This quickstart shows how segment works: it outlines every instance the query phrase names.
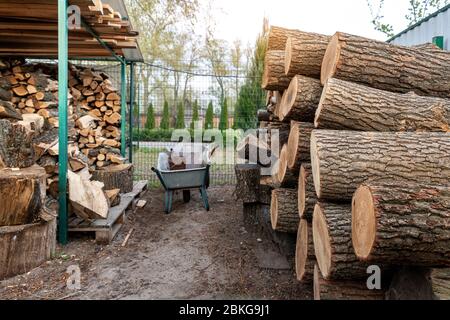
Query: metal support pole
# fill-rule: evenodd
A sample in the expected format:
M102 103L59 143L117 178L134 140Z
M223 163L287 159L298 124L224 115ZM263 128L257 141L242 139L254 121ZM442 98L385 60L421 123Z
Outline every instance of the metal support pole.
M126 87L127 89L126 76L126 63L124 60L121 64L121 153L122 157L126 157L126 119L127 99L127 92Z
M67 201L67 186L68 142L67 110L68 108L68 25L67 0L58 0L58 80L59 84L58 96L59 106L58 110L59 122L59 180L58 184L59 200L59 223L58 234L59 242L64 245L68 243L68 224Z
M129 162L132 163L133 161L133 124L134 110L135 94L134 79L135 75L134 64L133 62L130 62L130 102L129 123Z

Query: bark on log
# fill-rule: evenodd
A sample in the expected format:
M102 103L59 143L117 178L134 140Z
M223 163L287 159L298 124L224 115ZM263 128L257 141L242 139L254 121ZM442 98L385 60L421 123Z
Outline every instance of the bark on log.
M268 38L267 49L268 51L275 50L285 50L286 44L287 41L290 36L295 36L298 34L303 34L303 32L298 30L282 28L283 27L272 26L269 31Z
M450 177L450 164L448 156L450 152L450 143L449 134L443 133L384 133L316 130L312 132L311 143L311 157L315 187L317 195L321 199L337 200L344 201L352 199L353 194L360 185L368 181L378 183L390 182L394 180L397 184L403 182L436 185L447 185Z
M317 263L321 271L323 278L327 280L352 280L367 279L367 263L360 262L354 252L352 245L352 217L350 205L340 205L324 203L318 203L315 207L313 219L313 233L315 252Z
M279 113L279 117L281 121L285 121L292 120L304 122L313 122L315 117L316 112L322 93L322 86L319 80L314 79L302 76L295 76L290 83L289 86L283 95Z
M317 300L385 300L385 290L369 290L367 287L366 281L351 280L345 281L328 281L323 279L320 273L319 267L316 264L314 272L314 299Z
M298 180L299 170L288 169L287 163L288 151L286 143L282 148L279 158L273 166L272 171L272 178L275 186L279 188L297 188L298 184Z
M314 277L314 268L316 261L314 251L314 244L313 240L312 227L305 219L300 220L299 229L297 235L295 262L297 280L301 282L312 282Z
M271 164L271 151L267 143L263 140L267 140L267 133L259 134L261 132L257 132L257 135L250 134L243 139L238 145L236 149L237 153L239 159L245 160L250 162L250 164L257 164L263 167L269 167Z
M286 41L285 54L285 74L291 77L298 75L302 75L315 78L320 80L322 62L329 42L332 37L319 34L302 32L291 35Z
M413 93L403 94L388 92L337 79L329 79L325 85L318 109L316 114L315 123L316 128L323 129L372 131L388 132L393 131L419 131L450 132L450 100L432 97L422 97Z
M287 159L288 168L294 170L299 170L302 163L306 162L310 162L310 156L311 134L314 128L313 124L293 121L291 123L291 128L287 147L288 161Z
M300 220L298 215L297 200L297 194L296 190L288 189L276 189L272 191L271 211L271 221L273 230L284 233L297 233Z
M33 223L37 220L41 211L44 201L46 193L46 173L44 169L36 165L31 167L17 171L9 169L4 169L0 170L0 226L11 226L28 224Z
M450 186L433 186L398 184L381 185L369 183L358 188L353 198L352 213L352 232L353 244L357 257L370 263L385 263L391 265L410 265L435 268L450 266Z
M420 95L450 98L450 52L442 53L438 55L419 48L398 46L374 40L342 33L336 33L332 38L327 49L322 66L321 77L322 84L325 84L328 79L335 78L363 84L379 89L390 91L406 93L412 91Z
M37 267L53 256L56 246L56 217L49 217L41 222L18 226L0 227L0 280L28 272Z
M33 144L34 133L21 125L12 123L8 120L0 120L0 168L10 167L11 168L26 168L32 166L35 161L35 156L32 142Z
M262 81L262 88L266 90L281 91L285 90L289 85L291 78L287 77L284 72L284 51L267 51L265 58L265 64Z
M301 165L298 187L298 198L299 214L301 219L305 219L309 222L312 222L313 215L315 206L318 200L315 190L313 177L311 164L307 163Z
M235 196L244 203L256 203L259 201L260 187L261 170L259 166L254 164L243 164L235 166L236 181Z
M450 300L450 269L433 269L431 275L433 290L434 294L441 300Z
M92 180L103 182L105 190L121 189L121 193L127 193L132 192L133 188L133 172L134 168L132 164L125 164L123 165L111 166L102 170L97 170L92 173Z
M278 154L281 150L282 146L288 142L290 131L290 123L276 122L270 122L267 128L269 133L268 138L268 144L270 147L272 154Z

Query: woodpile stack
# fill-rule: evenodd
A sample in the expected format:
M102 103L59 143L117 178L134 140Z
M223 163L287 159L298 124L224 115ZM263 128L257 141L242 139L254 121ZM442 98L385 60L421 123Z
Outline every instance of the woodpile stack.
M331 37L275 27L269 33L263 88L268 90L267 109L259 112L261 130L266 130L270 138L267 145L271 152L273 161L272 185L274 189L271 206L272 226L282 232L297 232L296 270L298 279L303 282L314 281L314 296L319 299L379 299L398 297L407 275L402 267L434 269L433 274L439 274L439 268L449 268L450 226L450 54L431 46L403 47L341 33ZM381 270L381 287L375 290L369 289L367 283L374 266ZM294 220L292 213L294 207L299 216ZM440 281L441 277L435 276L432 281ZM434 288L446 285L433 283ZM273 129L280 129L278 135Z
M55 243L55 234L58 192L58 129L59 125L58 110L59 105L58 98L57 66L49 64L27 63L21 59L0 59L0 200L2 207L0 214L0 246L14 251L4 252L4 257L10 256L12 260L1 260L0 270L8 270L0 274L0 278L31 268L48 258ZM111 205L110 199L117 196L104 186L124 192L130 192L132 188L132 166L126 164L120 153L120 118L121 99L111 80L105 73L86 68L70 66L68 109L69 147L68 161L69 175L69 196L71 213L88 220L108 218L108 211ZM23 246L8 246L11 235L17 233L29 236L32 242L20 242ZM37 247L43 249L30 256L25 254ZM19 249L25 260L13 258ZM3 263L11 263L8 269L3 269ZM119 176L120 184L111 182Z

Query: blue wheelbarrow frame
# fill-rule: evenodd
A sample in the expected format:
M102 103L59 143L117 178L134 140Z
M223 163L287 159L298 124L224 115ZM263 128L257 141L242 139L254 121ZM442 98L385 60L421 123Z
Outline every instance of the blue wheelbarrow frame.
M205 167L196 169L192 169L169 171L162 171L152 167L152 171L155 172L165 190L165 210L166 214L170 214L172 210L173 195L176 190L183 190L183 197L185 202L189 202L190 198L190 190L195 189L199 189L203 203L207 211L210 210L207 192L209 185L209 178L210 164Z

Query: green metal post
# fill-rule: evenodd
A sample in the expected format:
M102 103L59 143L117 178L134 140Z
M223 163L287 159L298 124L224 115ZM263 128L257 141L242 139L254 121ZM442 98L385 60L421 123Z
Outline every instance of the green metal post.
M141 117L140 106L140 98L141 96L140 87L138 84L137 91L137 97L138 115L139 115L138 120L137 127L137 131L140 132ZM140 147L140 139L138 139L137 142L137 148L139 151Z
M134 63L130 62L130 102L129 123L129 162L132 163L133 161L133 127L134 107L135 97L134 76Z
M58 75L59 87L58 94L59 106L58 110L59 122L59 180L58 184L59 198L59 225L58 234L59 242L64 245L68 243L68 224L67 201L67 189L68 135L67 121L68 97L68 25L67 0L58 0Z
M126 119L127 99L127 92L126 87L127 89L126 76L126 62L122 60L121 67L121 151L122 157L126 157Z

